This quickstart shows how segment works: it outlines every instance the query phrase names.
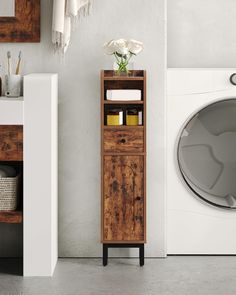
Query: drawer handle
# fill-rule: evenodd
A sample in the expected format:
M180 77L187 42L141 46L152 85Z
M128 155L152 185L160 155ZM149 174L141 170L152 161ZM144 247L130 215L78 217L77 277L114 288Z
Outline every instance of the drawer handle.
M126 144L126 140L124 138L119 141L124 144L125 142Z

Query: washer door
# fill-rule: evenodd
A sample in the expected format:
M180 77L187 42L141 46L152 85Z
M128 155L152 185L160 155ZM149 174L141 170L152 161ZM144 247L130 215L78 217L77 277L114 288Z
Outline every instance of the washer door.
M236 99L228 99L211 104L200 111L190 119L182 131L179 140L177 154L180 171L184 179L187 184L195 194L205 201L216 206L229 209L236 209Z

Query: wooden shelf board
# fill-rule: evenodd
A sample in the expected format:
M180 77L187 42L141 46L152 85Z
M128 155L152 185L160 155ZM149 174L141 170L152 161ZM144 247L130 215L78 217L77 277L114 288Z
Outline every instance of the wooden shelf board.
M113 241L102 240L101 243L106 244L146 244L146 240L132 241L115 241L111 240Z
M144 129L144 126L136 125L131 125L133 126L127 125L111 125L107 126L109 125L104 125L104 129L133 129L135 128Z
M118 101L104 100L104 104L117 104L121 105L119 104L131 105L135 104L136 105L138 104L143 105L144 103L144 102L139 100L137 101L120 101L120 100Z
M146 71L144 70L130 70L130 75L128 76L120 76L114 75L114 70L103 70L102 72L101 70L102 78L105 80L144 80L146 76Z
M23 212L21 211L0 211L0 223L7 223L14 224L18 224L23 222Z
M135 77L129 76L131 77L127 77L123 76L125 77L120 76L122 77L116 76L112 76L114 77L104 77L104 80L107 81L143 81L144 79L144 77Z
M103 151L102 156L145 156L148 155L144 152L128 152L130 153L124 152L117 152L113 151L115 152L104 152Z

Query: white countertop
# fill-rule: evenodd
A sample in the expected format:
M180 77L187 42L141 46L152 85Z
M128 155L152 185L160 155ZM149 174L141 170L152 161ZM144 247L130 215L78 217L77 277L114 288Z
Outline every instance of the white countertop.
M0 125L23 125L23 121L24 105L23 97L16 98L4 97L0 97Z

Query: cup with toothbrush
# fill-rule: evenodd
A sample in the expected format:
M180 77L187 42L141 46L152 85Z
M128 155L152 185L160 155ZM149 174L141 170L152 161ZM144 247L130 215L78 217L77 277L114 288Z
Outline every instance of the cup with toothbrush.
M8 97L18 97L22 96L23 92L23 79L21 75L20 76L21 63L22 59L22 55L21 51L19 52L18 59L16 67L15 73L12 73L12 58L11 53L9 50L7 53L7 74L5 77L5 95Z

